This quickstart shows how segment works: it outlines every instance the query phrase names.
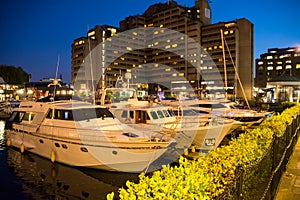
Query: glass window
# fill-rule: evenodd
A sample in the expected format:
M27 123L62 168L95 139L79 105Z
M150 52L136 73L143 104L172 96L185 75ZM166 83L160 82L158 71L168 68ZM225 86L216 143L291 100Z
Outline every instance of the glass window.
M151 111L150 113L153 119L158 119L158 117L155 111Z
M163 110L163 112L166 117L170 117L169 112L168 114L167 110Z
M160 111L157 111L157 113L159 117L160 118L164 118L164 116L162 112L163 111L158 110Z
M35 115L36 114L30 113L25 113L22 119L22 120L27 121L32 121Z
M52 119L53 111L52 109L49 109L48 113L46 117L46 118L51 119Z

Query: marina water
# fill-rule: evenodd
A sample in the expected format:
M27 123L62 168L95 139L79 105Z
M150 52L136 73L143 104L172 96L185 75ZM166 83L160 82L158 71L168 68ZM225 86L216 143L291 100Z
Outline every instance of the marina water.
M111 192L117 193L118 189L125 186L127 180L136 181L138 180L138 174L121 173L81 168L76 168L57 163L53 163L49 160L25 151L22 155L18 149L6 146L6 138L4 132L4 121L0 121L0 183L0 199L8 199L12 200L17 199L27 200L36 199L99 199L106 199L106 195Z

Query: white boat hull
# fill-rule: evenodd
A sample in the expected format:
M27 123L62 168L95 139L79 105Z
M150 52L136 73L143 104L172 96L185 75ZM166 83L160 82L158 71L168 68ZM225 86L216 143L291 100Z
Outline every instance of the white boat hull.
M141 142L137 142L137 144L130 142L113 143L105 141L89 142L83 142L80 140L73 140L48 136L36 133L25 133L15 130L6 130L6 134L7 134L12 146L22 149L23 145L24 150L41 156L57 162L72 166L92 168L113 171L136 172L138 173L147 170L150 164L157 159L166 151L168 146L171 143Z

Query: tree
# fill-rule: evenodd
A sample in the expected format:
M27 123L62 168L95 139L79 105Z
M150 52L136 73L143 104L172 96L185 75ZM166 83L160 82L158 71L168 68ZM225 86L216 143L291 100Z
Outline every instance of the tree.
M29 74L24 71L19 65L19 67L3 65L0 65L0 75L6 83L11 84L22 84L26 82L28 82L29 78Z

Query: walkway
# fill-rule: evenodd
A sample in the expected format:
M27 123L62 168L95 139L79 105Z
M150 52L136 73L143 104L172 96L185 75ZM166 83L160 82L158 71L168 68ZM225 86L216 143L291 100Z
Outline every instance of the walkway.
M299 200L300 198L300 138L299 138L295 146L295 147L294 151L289 160L286 172L284 173L283 174L279 185L278 194L277 192L276 200Z

